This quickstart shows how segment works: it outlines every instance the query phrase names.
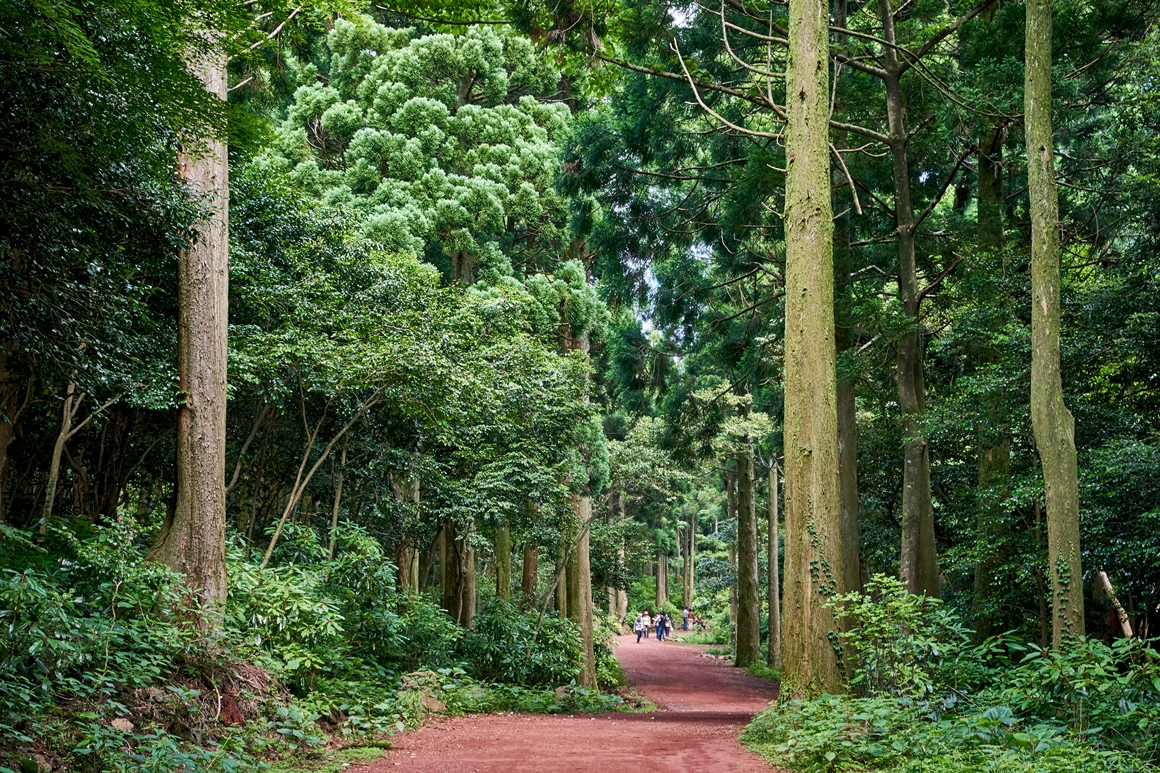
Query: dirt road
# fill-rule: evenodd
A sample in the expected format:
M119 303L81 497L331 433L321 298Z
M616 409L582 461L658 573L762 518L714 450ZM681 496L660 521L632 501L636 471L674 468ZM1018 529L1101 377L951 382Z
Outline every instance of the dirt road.
M430 722L418 730L397 736L396 748L358 773L527 773L577 771L600 773L644 773L654 769L668 772L707 771L714 773L769 773L770 769L760 758L745 751L736 738L747 721L777 695L774 684L750 676L725 662L699 656L705 648L648 640L637 644L634 636L621 637L616 653L636 690L659 707L659 711L643 714L615 713L596 715L477 715Z

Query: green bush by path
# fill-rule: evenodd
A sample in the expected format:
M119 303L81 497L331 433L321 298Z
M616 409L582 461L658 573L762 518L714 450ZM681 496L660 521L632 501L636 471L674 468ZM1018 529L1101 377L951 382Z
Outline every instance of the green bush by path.
M1050 652L1002 635L973 646L964 625L936 601L907 594L898 581L878 575L867 585L867 593L837 597L835 607L852 625L835 639L855 694L782 702L759 715L746 730L745 742L776 765L805 773L851 770L932 773L1087 773L1151 771L1160 756L1160 654L1147 642L1120 639L1112 643L1077 638L1059 652Z
M394 568L375 538L353 526L340 530L336 557L331 559L315 532L289 524L280 550L283 563L271 563L264 572L241 549L229 549L230 594L220 630L209 636L182 612L186 591L173 574L143 559L147 540L135 522L125 518L110 525L51 530L43 546L17 530L0 525L0 622L8 634L0 640L0 768L18 768L35 754L68 772L185 770L200 773L252 770L284 754L313 755L333 735L350 740L383 737L436 712L522 711L548 713L609 711L623 703L619 697L572 687L579 663L579 635L573 623L548 614L534 639L537 617L496 601L481 612L475 631L465 632L430 600L394 592ZM422 668L435 675L435 703L427 706L408 675ZM601 672L609 683L611 649L601 639Z

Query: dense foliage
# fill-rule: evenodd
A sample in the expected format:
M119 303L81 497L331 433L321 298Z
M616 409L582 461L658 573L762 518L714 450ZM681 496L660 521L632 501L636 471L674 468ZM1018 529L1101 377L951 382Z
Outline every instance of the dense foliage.
M787 458L811 453L787 441L785 187L794 159L784 136L789 1L594 0L287 4L279 0L0 0L0 167L8 184L0 214L0 769L237 771L330 742L380 738L438 712L604 710L620 704L613 637L641 611L692 612L692 640L716 644L766 675L777 675L786 538L780 476ZM1051 643L1058 563L1049 564L1049 503L1031 410L1033 216L1024 110L1026 3L830 2L831 202L834 216L835 349L843 569L811 564L840 623L830 636L846 695L793 695L755 720L747 739L776 764L797 770L1140 771L1160 759L1160 661L1150 641L1160 623L1160 39L1152 0L1057 0L1050 85L1062 255L1060 327L1064 401L1074 418L1082 573L1084 636ZM191 386L178 351L192 305L177 277L216 219L229 225L225 372L220 514L210 535L229 593L214 607L151 550L176 517ZM228 204L220 212L188 174L217 140L228 140ZM905 573L913 551L934 570L914 595L892 577ZM199 73L209 66L225 79L223 100L208 92ZM921 551L907 536L916 516L934 532Z

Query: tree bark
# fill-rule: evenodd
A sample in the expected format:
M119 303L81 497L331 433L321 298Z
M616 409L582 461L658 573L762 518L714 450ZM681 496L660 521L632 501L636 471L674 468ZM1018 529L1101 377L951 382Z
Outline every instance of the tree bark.
M769 636L767 646L766 661L768 666L779 669L781 665L781 619L779 577L779 498L778 484L779 472L776 457L769 468L768 537L768 572L767 599L769 614Z
M656 575L655 602L658 608L667 603L668 599L667 578L668 580L668 556L663 554L658 553L656 564Z
M758 533L756 513L756 488L752 444L746 444L744 450L737 455L738 485L738 601L737 642L735 650L734 665L744 667L760 661L760 607L758 550Z
M580 530L577 546L573 554L576 574L578 578L576 585L577 598L573 598L570 588L570 602L574 608L574 613L571 617L581 628L582 656L581 671L576 680L580 686L591 689L597 687L595 664L593 611L589 539L590 497L575 494L574 505Z
M860 504L857 469L857 443L856 392L854 383L840 380L837 386L837 404L839 455L839 474L841 518L840 540L841 544L842 565L840 593L847 593L861 590L862 586L860 559ZM850 335L848 329L837 329L836 334L841 349L849 348Z
M496 597L505 600L510 600L511 592L511 570L512 546L509 528L505 525L497 529L495 544L496 560Z
M228 311L228 163L226 143L210 139L196 156L183 151L178 159L179 173L197 194L206 196L211 218L197 225L197 238L189 248L180 251L178 263L178 355L179 387L185 398L178 411L176 446L176 507L150 550L149 557L182 575L194 595L195 604L210 614L198 615L201 625L212 628L218 607L224 603L227 585L225 561L225 461L227 393L226 388ZM190 68L208 91L224 101L227 96L226 57L208 54L190 63Z
M896 378L906 440L904 445L900 577L909 592L939 598L940 590L931 498L928 445L922 427L925 410L925 387L922 361L923 353L915 243L917 229L910 186L906 113L900 82L900 61L895 47L894 14L890 0L878 0L885 44L883 48L890 152L892 159L895 194L894 200L899 259L898 264L900 296L910 327L899 342L896 360Z
M562 617L567 617L569 609L568 602L568 594L567 569L565 569L565 575L563 580L557 583L555 591L555 603L558 614ZM556 565L558 574L561 566L565 566L569 560L565 540L562 539L561 543L557 549L557 556Z
M829 636L835 625L832 611L823 605L836 592L841 576L841 522L834 329L833 228L829 168L828 4L814 0L790 0L788 40L785 233L786 247L785 434L787 539L782 654L782 697L789 698L817 692L840 692L841 677Z
M976 641L983 641L994 632L994 570L1002 561L1000 550L1004 540L1002 529L1003 510L1002 503L1009 489L1011 439L1005 432L996 432L996 424L1001 420L995 398L986 398L987 402L983 407L985 424L978 429L978 477L979 499L976 522L979 555L974 578L973 608ZM987 253L1001 257L1004 246L1003 210L1004 206L1001 159L1004 127L1000 125L986 128L980 138L978 151L977 236L980 248ZM979 365L986 366L998 363L1000 353L994 346L986 345L979 353ZM989 24L993 11L985 17Z
M75 382L70 379L67 386L62 411L61 425L54 445L49 467L40 523L38 530L40 534L45 534L53 509L56 491L58 485L59 473L62 456L66 442L73 434L72 423L85 397L83 392L79 396L75 394Z
M538 580L538 550L536 545L525 544L523 548L522 566L521 589L525 606L531 601L535 599Z
M31 375L25 382L25 395L22 403L18 405L17 398L20 392L21 381L7 368L9 352L7 344L0 344L0 524L7 521L7 494L10 472L10 449L17 436L22 418L33 401L33 379Z
M1055 179L1051 121L1052 75L1052 10L1049 0L1029 0L1025 5L1026 21L1025 82L1025 125L1031 225L1032 325L1031 408L1033 432L1044 476L1049 567L1052 592L1052 647L1058 649L1066 638L1084 635L1084 608L1080 546L1078 474L1074 435L1074 420L1064 401L1061 376L1060 351L1060 271L1058 198Z
M329 557L334 558L337 545L336 540L338 521L342 495L344 470L346 462L349 435L344 435L338 465L335 471L335 493L331 516L328 551ZM241 460L241 455L239 455L239 465Z
M692 611L694 600L696 533L697 517L695 509L690 511L686 540L685 562L683 576L683 606Z

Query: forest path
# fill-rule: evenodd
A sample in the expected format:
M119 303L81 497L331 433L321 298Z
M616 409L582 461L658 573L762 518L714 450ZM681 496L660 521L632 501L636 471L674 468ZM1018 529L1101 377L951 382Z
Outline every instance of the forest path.
M397 735L394 749L366 767L358 768L359 773L537 773L549 771L591 771L595 773L640 773L654 769L670 772L709 771L716 773L769 773L770 768L757 756L746 751L736 739L746 723L776 696L775 684L753 677L723 661L700 657L705 647L647 640L637 643L634 636L621 636L616 654L634 688L658 706L658 711L646 713L610 713L595 715L472 715L429 722L416 731Z

